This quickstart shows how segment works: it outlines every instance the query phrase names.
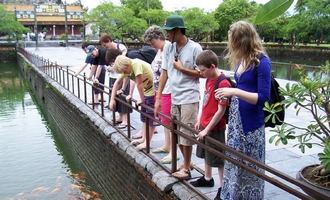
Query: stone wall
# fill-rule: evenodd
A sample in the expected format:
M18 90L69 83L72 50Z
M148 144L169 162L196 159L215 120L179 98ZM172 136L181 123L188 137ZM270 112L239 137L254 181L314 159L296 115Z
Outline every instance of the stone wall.
M152 159L142 152L137 151L129 142L128 139L121 134L81 101L42 72L29 63L21 54L18 54L18 63L35 96L40 106L46 111L45 115L57 128L74 151L75 155L79 158L89 174L92 178L103 195L103 199L190 199L202 199L195 192L191 190L181 182L169 175L169 173L155 163Z

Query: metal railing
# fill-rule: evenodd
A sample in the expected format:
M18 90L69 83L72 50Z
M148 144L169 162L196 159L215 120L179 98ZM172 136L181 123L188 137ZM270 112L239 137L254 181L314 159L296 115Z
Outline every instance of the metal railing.
M311 194L315 194L325 199L329 198L325 194L321 193L310 186L283 173L263 163L259 162L244 154L214 139L207 136L205 137L205 141L217 146L220 150L214 148L180 131L178 127L182 127L190 131L195 134L199 134L196 130L178 120L174 117L171 118L160 113L161 116L171 120L171 125L164 125L158 118L142 112L139 108L139 106L152 111L154 109L144 104L138 105L136 100L134 98L128 102L116 96L115 100L138 112L146 117L146 123L147 127L146 132L146 149L145 153L148 155L164 169L170 172L175 172L177 169L177 137L180 136L185 138L199 145L204 149L254 174L264 180L301 199L305 199L312 200L313 198L298 190L289 186L286 182L295 185ZM28 52L21 48L17 51L25 56L28 60L46 74L84 102L87 103L87 87L91 87L93 96L95 90L100 90L97 86L87 80L85 74L82 76L75 76L73 71L68 68L68 66L62 66L43 58ZM171 130L172 142L172 163L170 171L155 158L150 154L150 142L149 125L154 121ZM101 109L101 113L95 112L101 116L104 117L104 94L111 95L109 87L105 86L105 90L101 90ZM131 138L131 122L130 113L128 113L128 118L127 135L119 129L117 129L119 133L130 140ZM104 118L113 128L116 121L115 116L115 112L112 112L112 120L110 121L106 118ZM189 184L186 185L206 199L206 196L204 195ZM226 154L229 153L242 161L237 160ZM249 166L251 163L263 172ZM273 177L265 174L264 171L274 175ZM94 101L90 109L95 110ZM81 95L80 89L85 94ZM72 82L70 87L70 77ZM75 86L74 82L78 82ZM94 99L92 95L92 101Z

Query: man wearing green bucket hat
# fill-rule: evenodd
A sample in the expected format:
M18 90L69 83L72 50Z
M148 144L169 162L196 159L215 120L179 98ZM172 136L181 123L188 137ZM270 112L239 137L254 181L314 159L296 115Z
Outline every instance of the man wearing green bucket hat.
M200 95L199 90L199 77L201 77L200 73L195 69L197 56L202 52L201 46L197 43L189 39L185 34L186 26L185 28L183 17L176 15L172 15L167 18L163 27L162 27L166 32L167 39L173 44L167 46L164 50L162 66L162 71L160 77L159 86L156 98L155 107L155 116L159 113L161 104L160 99L162 92L168 79L172 89L171 97L172 99L171 114L181 121L181 122L190 126L193 128L197 121L197 116L198 112ZM180 179L184 179L185 180L191 178L190 170L191 164L192 146L194 143L183 137L179 136L178 141L179 147L183 155L183 165L175 172L172 175ZM181 127L180 130L187 135L193 137L193 134L189 131Z

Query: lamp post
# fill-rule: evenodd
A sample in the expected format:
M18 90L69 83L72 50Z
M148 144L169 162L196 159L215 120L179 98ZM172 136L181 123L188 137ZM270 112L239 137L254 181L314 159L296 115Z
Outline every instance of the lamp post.
M65 39L66 47L68 47L68 38L67 23L67 5L66 1L64 1L64 5L65 17Z
M36 46L35 50L37 51L38 49L38 38L37 23L37 14L36 9L37 5L38 4L34 3L34 30L35 36Z

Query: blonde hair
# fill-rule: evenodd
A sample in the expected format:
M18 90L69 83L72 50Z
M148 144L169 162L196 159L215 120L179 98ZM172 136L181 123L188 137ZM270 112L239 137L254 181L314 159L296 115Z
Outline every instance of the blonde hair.
M228 39L227 54L224 58L228 59L230 65L232 69L238 64L243 61L245 62L244 68L245 70L251 67L253 67L259 64L259 54L266 54L266 52L262 45L261 40L254 26L247 22L243 21L239 21L232 24L228 32Z
M115 60L114 64L114 68L117 73L122 73L124 68L130 66L131 66L131 59L125 56L121 55L119 55Z

